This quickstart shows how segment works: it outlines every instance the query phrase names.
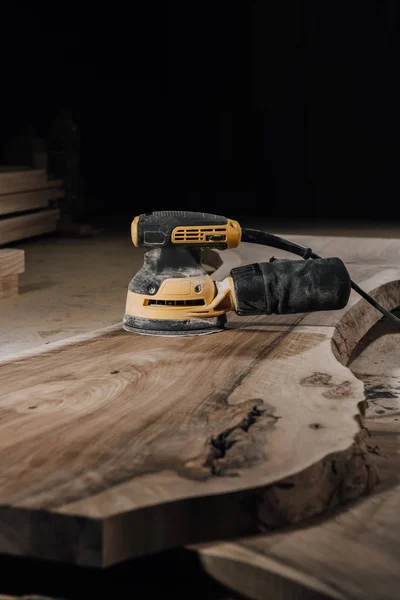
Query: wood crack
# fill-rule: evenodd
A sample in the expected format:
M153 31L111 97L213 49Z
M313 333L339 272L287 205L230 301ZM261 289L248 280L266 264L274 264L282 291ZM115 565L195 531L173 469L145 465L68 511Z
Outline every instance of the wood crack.
M268 419L269 426L277 421L279 417L265 411L266 410L254 406L244 419L237 425L223 431L215 437L211 438L209 443L210 447L210 452L205 462L204 466L209 469L212 475L221 476L238 476L238 473L232 472L232 465L230 462L230 457L229 452L234 445L243 438L241 432L248 433L250 428L263 416ZM251 445L254 440L249 436L247 441Z

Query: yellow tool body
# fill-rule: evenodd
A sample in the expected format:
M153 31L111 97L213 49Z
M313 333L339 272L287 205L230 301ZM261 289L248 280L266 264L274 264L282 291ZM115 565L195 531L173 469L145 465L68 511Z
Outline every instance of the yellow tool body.
M174 319L178 320L196 317L217 317L235 308L234 295L232 287L232 278L228 277L223 282L214 282L209 275L200 277L178 278L165 279L155 295L142 295L128 290L125 314L134 315L141 318L158 319Z
M242 229L237 221L221 216L207 213L180 211L158 211L135 216L131 225L131 235L134 246L145 248L144 264L129 283L123 326L125 330L150 335L197 335L222 331L226 323L226 312L233 311L240 315L304 312L342 308L347 301L350 293L351 283L347 270L338 258L294 261L282 260L243 266L232 269L230 275L220 282L214 281L202 266L202 251L207 248L221 250L237 248L245 235L246 241L257 243L271 243L284 248L286 243L279 238L254 230ZM299 247L303 257L307 258L310 250Z

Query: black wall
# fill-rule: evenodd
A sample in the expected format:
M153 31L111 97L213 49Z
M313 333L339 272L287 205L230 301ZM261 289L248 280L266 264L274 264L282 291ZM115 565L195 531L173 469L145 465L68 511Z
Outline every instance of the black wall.
M208 1L196 2L180 1L101 5L88 2L84 7L62 1L55 3L2 2L0 10L2 73L2 109L0 115L0 141L31 127L43 136L61 108L71 108L82 133L82 173L89 190L88 210L94 212L127 212L133 214L143 209L180 207L234 214L257 212L264 215L399 217L400 104L399 85L400 5L394 0L366 0L323 2Z

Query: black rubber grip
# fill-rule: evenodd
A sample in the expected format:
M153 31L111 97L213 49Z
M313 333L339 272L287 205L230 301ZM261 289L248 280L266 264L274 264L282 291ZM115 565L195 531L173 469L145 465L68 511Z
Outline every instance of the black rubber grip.
M138 236L138 245L142 247L164 247L171 244L171 236L174 229L178 227L206 227L225 226L228 221L226 217L207 213L184 211L155 211L150 213L140 214L137 228ZM217 239L215 246L219 246ZM202 246L202 244L197 245Z
M232 269L231 274L233 281L236 304L236 311L238 315L267 314L282 314L305 313L319 311L337 310L346 307L351 291L351 280L348 272L343 262L338 258L325 258L312 260L277 260L267 263L257 263Z

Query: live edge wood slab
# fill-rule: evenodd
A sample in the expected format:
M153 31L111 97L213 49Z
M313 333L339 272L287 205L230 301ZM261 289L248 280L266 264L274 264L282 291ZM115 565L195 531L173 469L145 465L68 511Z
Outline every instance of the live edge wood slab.
M141 336L124 332L118 325L9 359L0 364L0 553L39 557L85 565L102 566L174 546L252 533L266 527L278 527L297 522L365 493L378 482L360 418L359 406L364 400L363 384L345 365L355 345L381 315L355 294L344 311L286 316L230 317L228 331L210 336L171 338ZM399 242L395 240L352 240L297 236L297 240L325 256L340 256L345 260L354 279L390 310L400 304ZM238 250L221 253L222 263L214 277L223 278L233 266L285 255L260 247L243 244Z
M368 430L368 443L371 456L379 473L380 482L371 492L352 502L325 512L318 517L279 531L271 530L262 534L231 541L200 545L196 549L203 567L216 580L252 600L271 598L278 600L296 599L309 600L323 599L360 600L398 600L400 584L400 520L399 516L400 488L400 330L387 320L381 320L362 340L352 355L348 366L365 385L366 403L364 425Z

